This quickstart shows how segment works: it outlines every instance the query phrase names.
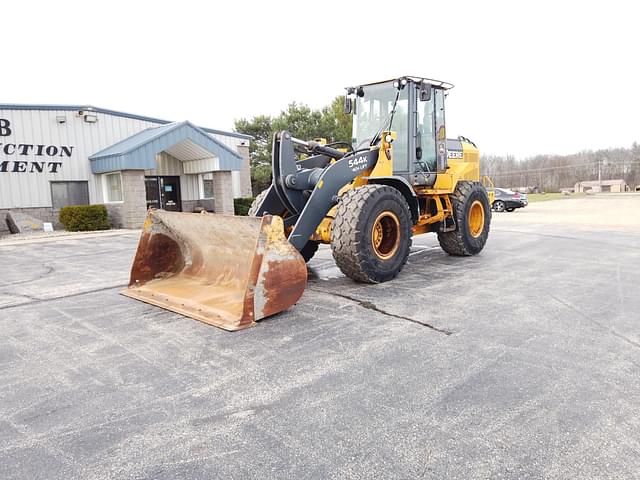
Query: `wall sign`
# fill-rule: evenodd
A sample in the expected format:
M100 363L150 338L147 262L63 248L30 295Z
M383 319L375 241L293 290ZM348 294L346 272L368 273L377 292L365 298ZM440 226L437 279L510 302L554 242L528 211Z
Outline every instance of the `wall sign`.
M6 119L0 118L0 173L59 173L64 162L54 159L63 158L71 158L74 147L65 145L52 145L25 143L16 143L5 137L11 137L13 133L13 129L10 120ZM21 156L44 157L44 159L35 161L31 160L19 160ZM2 157L13 157L10 160Z

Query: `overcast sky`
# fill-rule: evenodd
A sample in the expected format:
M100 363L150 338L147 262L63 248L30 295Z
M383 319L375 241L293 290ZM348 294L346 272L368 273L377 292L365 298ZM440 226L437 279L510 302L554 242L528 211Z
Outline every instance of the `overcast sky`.
M524 155L540 153L569 153L580 150L631 145L634 140L640 141L640 55L639 8L631 1L583 2L541 1L522 2L462 1L325 1L321 2L233 1L52 1L4 1L1 10L0 103L55 103L86 104L172 120L190 120L203 126L231 130L235 118L278 113L294 100L318 109L343 92L345 86L405 75L440 78L456 85L447 100L448 136L464 135L475 141L484 153Z

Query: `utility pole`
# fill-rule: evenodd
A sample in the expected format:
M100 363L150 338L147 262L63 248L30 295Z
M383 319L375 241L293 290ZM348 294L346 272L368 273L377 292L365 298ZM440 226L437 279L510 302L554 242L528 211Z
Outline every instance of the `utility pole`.
M602 191L602 187L601 170L601 166L602 162L599 158L598 163L598 182L600 191Z
M543 178L543 174L541 170L539 173L539 191L541 194L544 190L542 184Z

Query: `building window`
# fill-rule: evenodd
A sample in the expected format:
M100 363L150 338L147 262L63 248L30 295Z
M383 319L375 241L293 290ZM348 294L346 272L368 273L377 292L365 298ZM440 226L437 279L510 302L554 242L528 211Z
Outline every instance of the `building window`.
M213 173L208 173L200 175L201 181L201 199L210 199L214 198L213 183Z
M66 182L62 181L51 182L52 208L57 209L71 205L89 205L88 181L70 181Z
M122 202L123 200L122 184L121 173L116 171L115 173L103 174L103 186L105 194L104 195L105 203L111 203Z

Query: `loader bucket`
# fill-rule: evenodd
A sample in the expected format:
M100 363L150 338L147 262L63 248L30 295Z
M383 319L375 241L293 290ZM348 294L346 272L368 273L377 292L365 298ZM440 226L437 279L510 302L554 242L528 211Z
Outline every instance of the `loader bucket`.
M285 238L282 218L277 216L247 217L171 212L152 209L145 220L131 272L129 286L122 294L181 314L227 330L237 330L251 326L258 320L289 308L300 298L306 285L307 273L305 261L299 253Z

